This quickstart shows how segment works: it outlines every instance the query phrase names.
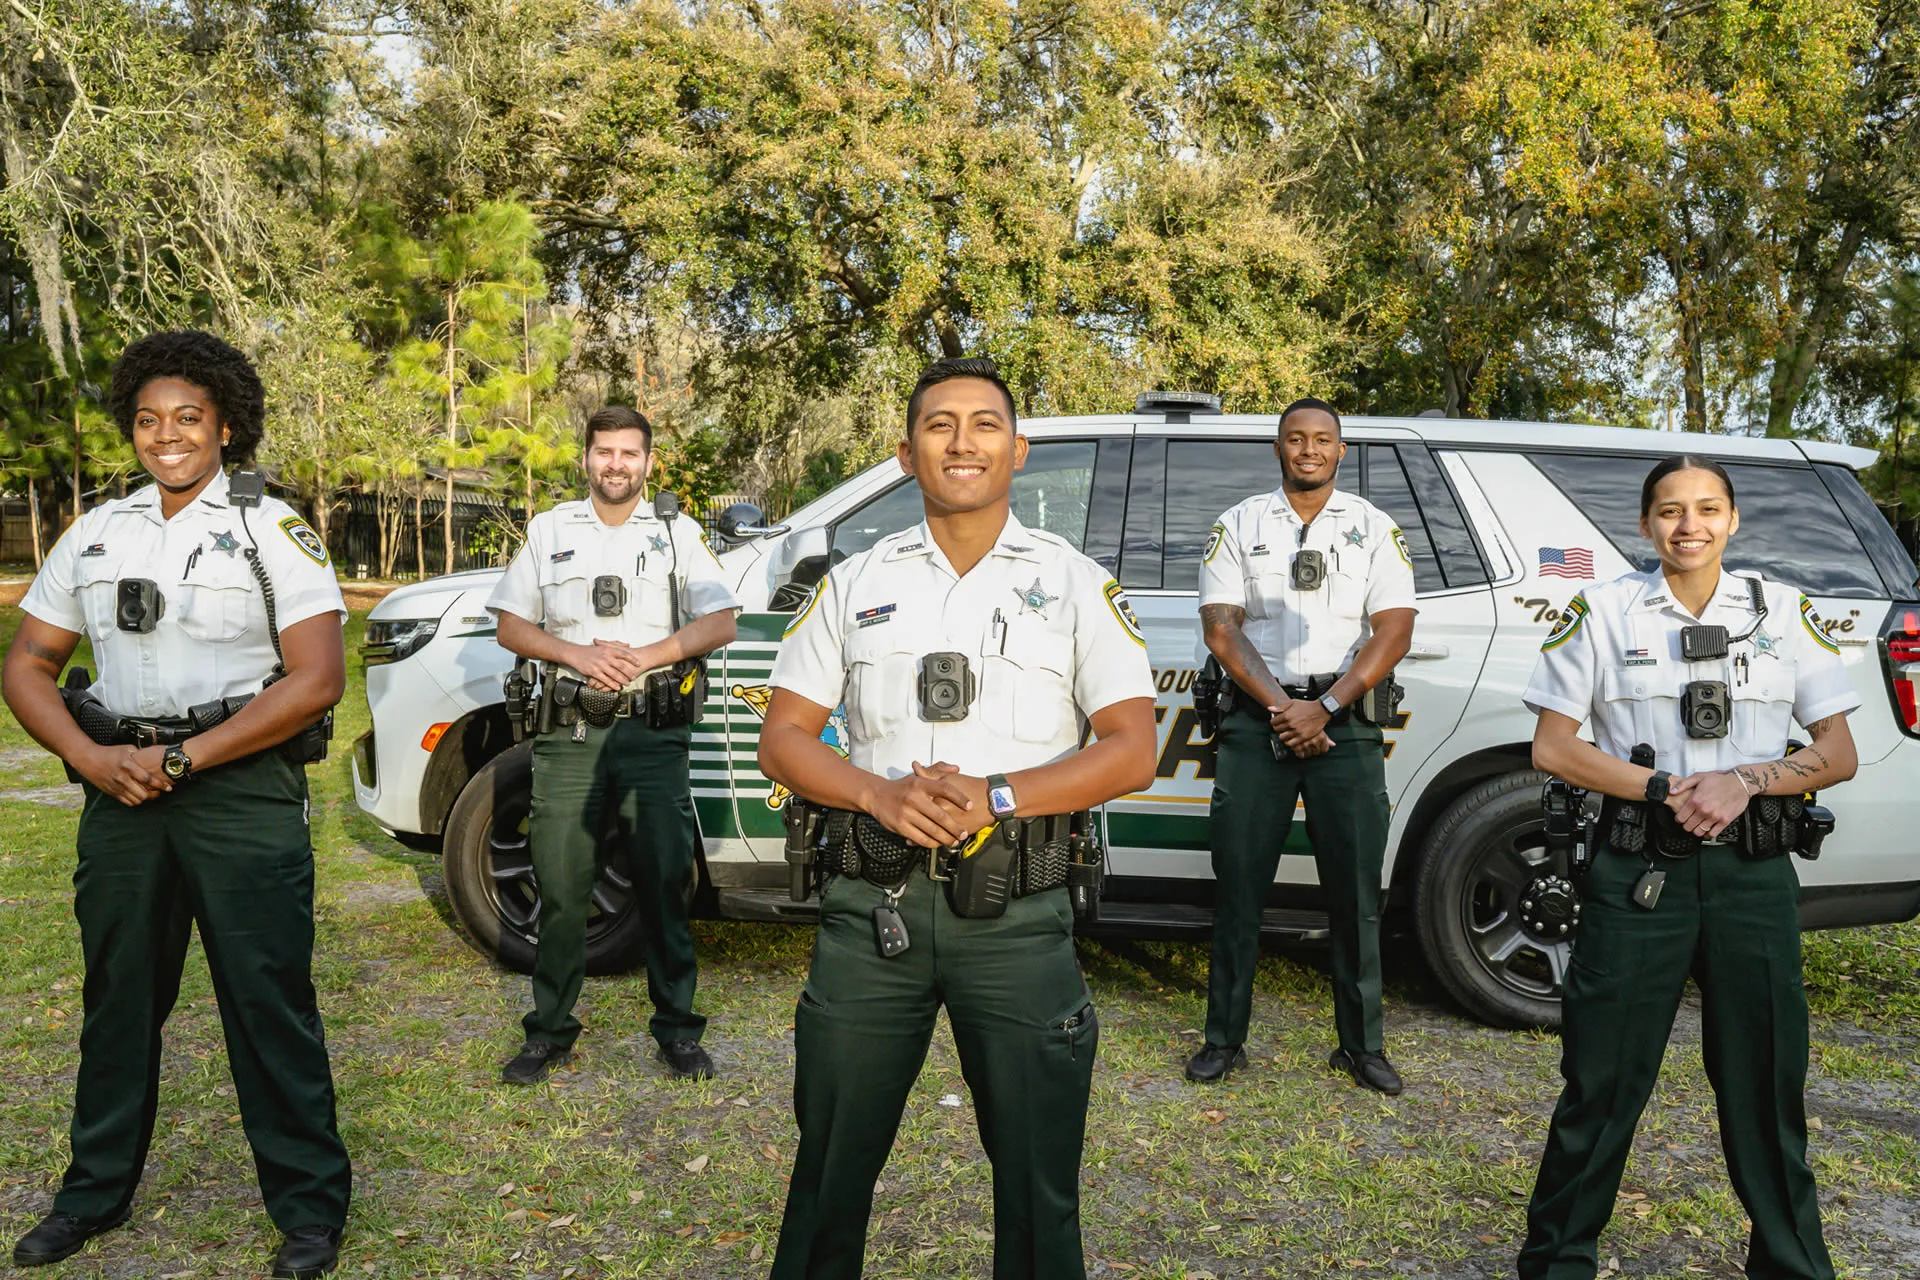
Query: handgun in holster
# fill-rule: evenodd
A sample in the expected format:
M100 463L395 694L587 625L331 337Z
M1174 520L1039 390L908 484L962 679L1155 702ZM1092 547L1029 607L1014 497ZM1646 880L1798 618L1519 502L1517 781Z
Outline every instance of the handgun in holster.
M523 659L516 664L503 681L504 708L514 742L518 743L535 730L537 719L537 689L538 663L532 659Z
M1223 668L1216 658L1210 655L1201 666L1190 687L1195 720L1201 739L1205 741L1214 737L1222 721L1222 687L1228 682Z
M789 869L789 897L792 902L804 902L811 894L815 878L814 870L827 815L826 810L795 795L789 795L782 814L785 833L784 853Z
M1585 874L1592 861L1591 824L1585 813L1585 803L1588 793L1556 777L1543 786L1542 807L1545 818L1545 837L1548 854L1563 856L1565 864L1576 880Z

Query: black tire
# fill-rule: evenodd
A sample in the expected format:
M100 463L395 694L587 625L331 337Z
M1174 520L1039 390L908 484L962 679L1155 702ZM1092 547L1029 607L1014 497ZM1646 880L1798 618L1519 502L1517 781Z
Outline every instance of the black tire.
M1563 857L1548 855L1540 796L1547 775L1530 770L1501 775L1471 789L1445 810L1421 847L1414 905L1418 938L1427 963L1450 994L1473 1016L1492 1025L1516 1028L1557 1027L1561 1018L1560 991L1570 959L1572 933L1552 938L1524 918L1521 905L1526 889L1547 875L1573 880Z
M538 936L539 900L526 831L531 801L531 743L509 748L477 771L455 802L445 827L442 860L449 898L455 914L478 949L514 971L525 973L532 970ZM646 935L627 874L603 861L588 922L586 970L591 976L626 972L644 963Z

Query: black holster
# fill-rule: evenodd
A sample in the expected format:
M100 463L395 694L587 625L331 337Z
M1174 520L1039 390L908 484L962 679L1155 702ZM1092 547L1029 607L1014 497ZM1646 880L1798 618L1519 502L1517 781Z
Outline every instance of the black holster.
M503 680L504 707L513 739L517 743L537 730L538 696L537 681L539 666L533 659L521 659Z
M1219 661L1210 655L1201 666L1190 687L1196 723L1202 740L1211 739L1217 732L1223 717L1223 701L1226 692L1232 685Z
M1592 824L1584 810L1588 792L1559 779L1550 779L1543 788L1541 801L1545 820L1546 847L1550 855L1564 856L1566 866L1576 878L1583 875L1593 860Z
M1389 672L1353 702L1351 709L1356 718L1365 723L1383 728L1389 727L1405 694L1405 687L1398 682L1393 671Z
M821 843L824 837L828 810L794 795L789 795L782 814L785 833L784 854L789 867L789 895L792 902L804 902L813 891Z
M698 724L702 718L709 688L706 658L682 659L668 670L655 672L646 681L644 691L647 722L654 727L673 727Z

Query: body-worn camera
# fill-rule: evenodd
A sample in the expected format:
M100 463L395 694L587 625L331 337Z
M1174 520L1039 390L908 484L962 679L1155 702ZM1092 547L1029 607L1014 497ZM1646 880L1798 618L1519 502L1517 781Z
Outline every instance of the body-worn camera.
M594 577L591 589L591 596L595 615L599 617L618 617L624 610L627 600L627 589L625 580L618 575L607 574Z
M134 633L151 633L164 615L165 603L163 595L155 582L147 579L125 579L116 583L116 625L119 630Z
M975 685L967 655L956 652L936 652L923 657L918 680L918 694L923 718L933 722L953 722L965 719L975 693Z
M1681 701L1682 718L1688 736L1697 739L1716 739L1726 737L1729 729L1730 709L1728 685L1723 681L1703 680L1689 682L1683 687Z
M1291 585L1298 590L1316 590L1324 583L1326 576L1325 554L1317 549L1302 549L1296 553L1291 566Z
M1681 628L1681 655L1683 660L1689 662L1721 659L1727 655L1730 643L1728 629L1719 625L1692 625Z

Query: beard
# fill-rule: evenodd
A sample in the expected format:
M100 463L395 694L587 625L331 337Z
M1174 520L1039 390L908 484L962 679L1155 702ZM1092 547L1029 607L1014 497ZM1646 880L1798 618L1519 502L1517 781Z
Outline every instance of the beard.
M630 474L616 477L588 476L588 486L593 495L606 503L617 505L633 498L639 491L640 481L637 476Z

